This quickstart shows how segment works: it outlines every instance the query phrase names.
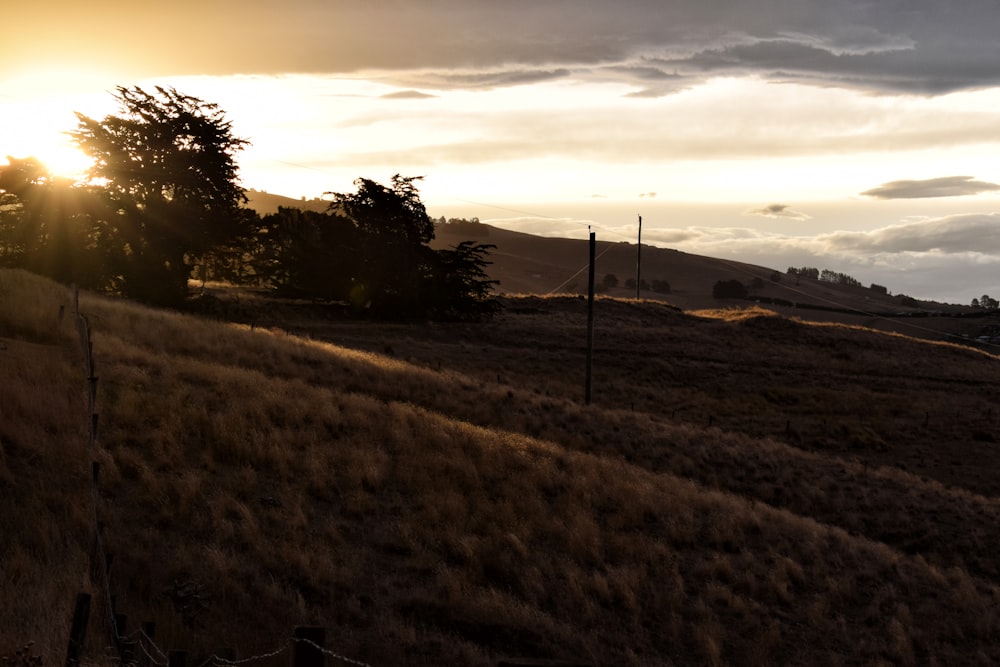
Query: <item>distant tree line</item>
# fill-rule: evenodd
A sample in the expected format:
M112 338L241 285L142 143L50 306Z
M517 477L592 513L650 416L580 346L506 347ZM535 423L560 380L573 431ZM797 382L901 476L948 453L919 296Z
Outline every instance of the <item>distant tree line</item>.
M453 218L447 219L443 216L436 221L436 226L444 231L454 232L479 236L489 236L489 226L483 223L476 216L470 219L460 218Z
M979 298L973 298L970 305L975 308L980 308L984 310L995 310L1000 308L1000 301L991 297L987 294L985 294Z
M789 276L794 276L798 278L805 278L844 286L864 288L863 283L847 274L826 269L821 270L814 267L789 267L786 272ZM884 295L888 295L890 291L884 286L872 282L868 289Z
M815 280L819 280L820 272L818 268L808 267L794 268L796 267L789 267L786 272L788 275L800 278L806 278Z
M863 284L859 281L847 274L826 269L820 270L814 267L803 267L799 268L789 267L787 271L788 275L841 285L856 287L863 287Z
M640 291L650 291L660 294L669 294L671 291L671 285L667 280L660 278L655 278L650 281L644 278L640 278L639 287ZM617 288L621 284L616 274L604 274L603 279L598 287L603 291L613 288ZM636 288L636 282L635 278L627 278L623 284L624 288L634 292Z
M96 120L77 113L79 127L71 134L78 146L94 160L88 185L82 186L51 177L37 160L11 158L0 170L0 266L24 268L60 280L162 306L181 306L187 298L189 279L216 280L269 288L280 294L344 301L358 309L388 317L489 318L500 308L485 270L491 245L467 241L446 250L431 249L436 228L419 197L416 177L394 176L388 186L360 177L353 193L328 193L330 204L325 214L284 207L265 217L245 207L246 197L238 182L235 155L249 143L235 136L219 107L164 87L150 93L138 88L119 87L115 95L121 113ZM453 221L462 231L478 232L479 221Z
M735 279L717 281L713 287L713 297L717 299L727 299L729 298L742 299L747 297L749 293L747 286L742 282Z

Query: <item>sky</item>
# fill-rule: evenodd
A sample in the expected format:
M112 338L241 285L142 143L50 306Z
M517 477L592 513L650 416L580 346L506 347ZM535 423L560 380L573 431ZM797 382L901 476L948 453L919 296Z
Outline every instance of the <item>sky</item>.
M170 3L51 0L5 8L0 41L0 155L40 157L56 173L79 172L87 163L63 134L77 126L75 111L97 119L118 111L112 95L116 86L169 86L222 107L236 135L252 142L238 157L243 186L298 198L352 190L359 176L388 183L392 175L419 176L422 197L432 217L477 217L484 222L536 234L635 242L642 216L642 242L781 269L806 266L832 270L918 298L962 304L985 294L1000 297L1000 142L1000 4L990 0L457 0L180 0Z

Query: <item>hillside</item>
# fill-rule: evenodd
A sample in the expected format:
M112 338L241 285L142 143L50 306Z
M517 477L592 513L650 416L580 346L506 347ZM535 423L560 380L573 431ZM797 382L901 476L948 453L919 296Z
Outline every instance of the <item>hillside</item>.
M787 267L766 267L686 253L672 249L644 246L641 253L642 278L651 284L658 279L671 285L668 294L642 290L641 298L661 300L685 310L709 309L724 306L747 307L747 301L720 301L712 296L716 282L735 280L752 287L749 297L786 316L815 321L851 324L935 340L957 337L976 338L989 324L1000 324L997 314L984 318L982 313L965 306L923 301L873 290L786 275ZM587 293L589 242L585 240L541 237L483 225L476 226L440 225L433 247L450 247L468 238L498 246L491 252L490 277L499 281L499 291L512 294ZM595 278L598 287L607 273L619 278L619 287L602 291L608 296L635 298L635 288L626 289L624 281L635 276L637 255L635 243L597 241Z
M592 665L751 664L987 664L1000 661L1000 564L997 436L998 358L973 349L852 327L790 320L763 309L684 312L661 302L597 299L592 405L583 404L585 301L575 297L506 296L504 314L489 324L384 324L341 319L321 306L272 300L247 291L232 298L232 322L205 320L81 293L80 309L92 329L100 429L90 451L87 383L71 295L64 288L22 272L0 271L0 408L1 578L0 656L33 641L45 664L63 662L75 593L85 589L96 598L87 655L93 664L106 659L109 636L108 591L133 638L139 621L155 621L158 649L187 649L198 665L221 646L263 664L285 665L296 625L324 626L330 651L369 665L489 665L524 657ZM107 581L93 559L97 523L103 549L114 556ZM92 484L91 461L100 463L99 483Z
M720 301L712 296L716 282L737 280L750 288L750 299L784 315L811 321L849 324L933 340L974 341L990 327L1000 327L1000 314L988 314L968 306L925 301L901 294L786 275L787 267L768 267L692 254L672 249L644 245L641 253L642 278L651 285L657 280L670 284L668 293L644 289L640 297L663 301L685 310L709 309L724 306L747 307L746 300ZM438 224L433 248L448 248L468 239L497 246L490 252L489 278L499 281L498 292L508 294L586 294L590 248L587 240L536 236L483 224ZM595 270L597 287L602 294L626 299L636 297L635 288L627 288L624 281L635 278L637 253L635 243L597 241ZM250 190L248 206L263 214L274 212L280 206L326 212L328 203L322 199L300 200ZM610 274L618 278L618 287L603 288L604 277ZM816 267L836 271L836 267Z
M304 209L323 213L327 211L329 202L319 198L308 199L303 198L297 199L251 189L246 191L247 201L247 207L253 209L262 216L277 212L279 207Z

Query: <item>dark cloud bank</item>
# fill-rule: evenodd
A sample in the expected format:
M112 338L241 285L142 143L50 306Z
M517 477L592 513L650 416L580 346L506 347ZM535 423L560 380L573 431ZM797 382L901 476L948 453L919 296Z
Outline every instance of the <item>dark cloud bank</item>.
M999 3L976 1L747 0L737 3L719 0L520 0L424 0L410 3L361 0L298 0L251 3L223 0L211 3L177 0L166 13L158 4L100 0L84 5L66 0L47 3L21 3L0 29L0 66L13 68L47 53L55 62L72 62L81 67L114 65L142 70L142 75L213 74L347 73L373 69L425 73L428 85L444 88L500 86L569 75L603 75L634 83L637 95L668 94L710 76L753 74L768 78L854 87L874 91L933 94L1000 84Z
M757 216L772 218L782 218L796 220L809 220L810 216L802 212L795 210L784 204L772 204L763 207L751 209L744 212L744 215Z
M947 197L965 196L1000 190L1000 185L994 183L979 181L969 176L952 176L923 180L901 180L889 182L861 193L862 195L880 199L905 199Z

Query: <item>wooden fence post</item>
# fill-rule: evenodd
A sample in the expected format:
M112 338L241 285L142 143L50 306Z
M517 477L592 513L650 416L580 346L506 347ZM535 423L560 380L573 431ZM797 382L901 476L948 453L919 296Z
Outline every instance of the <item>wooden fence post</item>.
M91 595L86 593L80 593L77 597L71 627L66 660L66 667L78 667L82 651L85 644L85 639L89 616Z
M323 651L325 647L325 629L318 627L307 627L301 626L295 628L294 635L296 642L294 653L293 667L324 667L325 655Z
M133 642L127 640L127 629L128 617L125 613L114 612L113 614L115 637L115 641L123 665L127 665L132 663L134 658L134 649Z

